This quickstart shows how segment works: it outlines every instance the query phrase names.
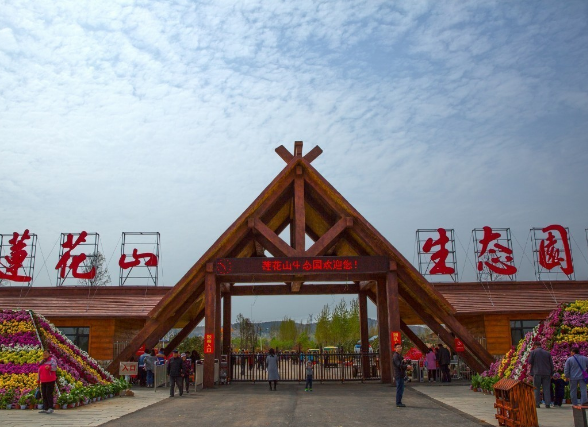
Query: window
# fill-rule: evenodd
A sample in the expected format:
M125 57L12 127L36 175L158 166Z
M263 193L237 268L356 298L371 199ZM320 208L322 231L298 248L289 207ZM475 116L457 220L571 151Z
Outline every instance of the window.
M511 331L512 345L516 346L521 339L536 326L540 323L540 320L510 320Z
M82 350L88 352L89 343L89 339L90 327L58 327L59 330L78 347Z

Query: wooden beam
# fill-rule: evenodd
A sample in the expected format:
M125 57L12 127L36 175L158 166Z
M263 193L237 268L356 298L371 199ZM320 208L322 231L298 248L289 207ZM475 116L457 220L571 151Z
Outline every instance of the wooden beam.
M400 332L400 313L399 306L398 283L397 275L396 271L389 271L386 275L386 288L387 304L388 324L389 332ZM393 374L394 372L394 368L390 357L390 369ZM392 353L392 346L390 350Z
M220 288L220 283L216 283L215 296L216 296L215 305L215 359L218 359L220 362L220 357L222 349L222 313L221 309L222 305L222 296Z
M214 365L215 353L206 353L206 336L212 335L214 343L217 334L216 327L216 295L217 285L212 263L208 263L206 266L205 289L205 348L203 372L203 388L214 388Z
M229 292L223 295L223 354L230 354L231 348L231 335L232 331L231 316L231 298L232 296L229 288Z
M305 211L304 183L304 179L301 166L296 166L296 175L294 181L294 212L293 221L291 227L293 227L292 233L293 241L291 242L293 247L298 255L302 255L305 250L305 230L306 226Z
M435 319L433 315L429 314L422 305L411 296L407 294L403 294L402 297L406 302L432 331L438 335L443 342L455 351L454 339L450 332L446 329ZM466 352L461 354L465 362L474 370L480 373L486 369L487 369L482 362L478 360L475 353L470 353L466 347Z
M291 283L291 292L294 293L299 293L303 283L302 281L294 281L292 282Z
M487 368L494 362L494 358L489 353L453 315L443 310L435 310L434 314L440 321L440 323L444 323L449 329L453 333L462 340L466 347L470 349L471 353ZM408 302L407 297L411 297L412 301L418 301L419 304L425 307L433 307L437 306L434 299L417 287L411 287L401 286L401 296ZM415 295L415 298L411 296Z
M287 163L288 163L295 157L282 145L281 145L275 149L275 152Z
M268 227L258 218L250 218L248 221L248 226L258 232L260 234L255 234L255 238L261 240L261 244L273 255L277 257L289 257L296 256L295 250L291 247L273 231Z
M349 217L344 217L346 218L342 218L334 225L324 234L306 251L305 256L321 256L325 254L329 248L333 246L337 241L337 240L344 230L353 226L353 219Z
M388 320L388 309L385 280L379 279L377 285L377 310L379 334L380 366L382 383L388 384L392 384L391 361L391 355L390 338Z
M401 320L400 323L400 327L401 329L405 334L421 352L425 355L429 348L413 331L412 331L408 325Z
M307 153L303 158L309 163L310 163L323 153L323 151L319 146L315 146L312 150Z
M297 291L293 291L291 285L283 284L277 285L236 285L232 287L231 292L232 296L263 296L286 295L320 295L343 294L357 294L359 291L359 286L355 284L305 284Z
M303 145L303 141L295 141L294 146L294 153L293 151L294 157L302 157Z
M185 338L191 333L204 318L204 312L202 309L194 318L190 320L182 330L169 342L167 346L164 350L164 354L167 356L176 348L180 345Z
M360 292L358 295L359 311L360 335L361 345L362 369L363 378L368 378L371 376L369 360L369 332L368 323L367 300L367 296L365 292Z

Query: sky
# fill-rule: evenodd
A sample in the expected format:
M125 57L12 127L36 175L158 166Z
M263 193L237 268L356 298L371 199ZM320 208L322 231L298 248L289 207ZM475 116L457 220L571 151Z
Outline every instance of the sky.
M273 151L281 144L292 150L294 141L303 140L305 153L317 144L325 151L312 165L410 261L416 264L415 230L443 227L455 230L459 276L461 281L475 281L472 229L487 226L510 229L518 280L534 280L530 228L559 224L569 228L577 280L588 280L588 79L588 3L582 0L552 1L271 1L50 1L0 0L0 234L27 230L38 235L34 286L56 286L60 233L98 232L113 284L118 285L121 232L161 232L159 285L173 286L286 165ZM299 297L234 298L233 318L240 312L256 321L281 319L286 316L299 320L339 301L341 296Z

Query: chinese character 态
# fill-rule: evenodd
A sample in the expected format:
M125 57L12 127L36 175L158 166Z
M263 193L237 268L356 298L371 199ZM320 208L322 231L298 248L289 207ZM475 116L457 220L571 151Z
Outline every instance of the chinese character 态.
M480 259L487 251L489 260L478 260L477 270L482 272L484 265L493 272L500 275L513 275L517 272L517 268L514 265L510 264L513 260L513 250L497 242L495 242L492 248L489 248L490 243L500 238L501 234L497 232L493 232L492 228L485 226L483 227L484 235L483 237L479 242L482 246L481 250L478 256ZM501 259L500 252L505 254L504 260Z
M119 265L122 269L126 269L140 265L140 260L147 258L147 260L143 265L150 267L154 267L158 265L158 261L156 255L152 253L143 253L139 254L137 249L133 249L133 255L132 253L133 261L126 261L126 254L122 254L119 260Z
M31 282L32 277L18 274L18 270L23 267L24 262L27 256L27 252L25 249L27 245L25 241L30 239L29 231L27 228L21 237L17 232L13 232L13 238L9 240L10 245L10 255L4 257L7 263L7 265L0 262L0 265L5 268L5 272L0 271L0 279L4 279L17 282Z
M438 250L432 254L431 259L434 263L434 266L430 269L429 274L455 274L455 268L445 265L450 251L445 247L450 240L447 236L446 230L442 228L438 228L439 237L436 241L431 238L428 238L423 246L423 252L429 253L434 246L439 246L439 250Z
M87 232L83 231L79 235L75 242L73 242L73 234L68 234L65 241L62 245L63 249L68 249L62 256L54 269L60 269L60 277L65 279L67 264L71 256L71 263L68 268L72 271L72 277L80 279L93 279L96 274L96 269L94 265L89 271L82 273L77 270L86 259L86 255L84 253L72 256L70 252L80 244L86 242Z
M542 240L539 247L539 264L547 270L551 270L557 266L559 266L564 274L571 275L574 271L572 261L571 250L569 244L568 235L566 229L560 225L551 225L542 229L542 233L548 233L547 238ZM558 239L553 235L552 231L559 233L559 239L562 243L564 251L563 255L561 254L560 249L556 246Z

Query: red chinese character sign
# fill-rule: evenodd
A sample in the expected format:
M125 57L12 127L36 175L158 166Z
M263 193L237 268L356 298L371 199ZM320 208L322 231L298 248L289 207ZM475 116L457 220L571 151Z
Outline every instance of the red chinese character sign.
M390 333L390 341L392 349L394 349L394 346L397 344L402 344L402 340L401 333L400 331L393 331L391 332Z
M157 232L122 232L121 255L118 263L120 268L119 281L119 285L158 285L158 269L160 253L160 234Z
M389 258L379 256L367 257L363 256L355 257L324 257L257 258L259 257L245 258L220 258L215 261L215 273L221 275L258 274L287 273L285 274L338 273L350 274L359 273L373 272L377 273L380 272L384 273L389 271Z
M27 228L22 234L15 232L11 234L0 234L0 280L21 283L32 284L34 269L37 235L31 234Z
M454 342L455 351L459 353L464 352L465 352L465 346L463 342L458 338L456 338L455 337Z
M493 228L485 226L481 229L474 229L472 233L474 242L478 281L516 280L517 269L514 262L510 228Z
M61 239L59 260L55 268L58 272L57 281L57 286L63 286L68 279L76 279L88 282L95 278L96 274L96 261L98 254L99 235L96 233L89 233L83 231L80 233L61 233Z
M544 228L535 228L531 229L533 244L534 261L536 278L539 280L548 276L552 279L557 279L557 276L563 273L569 280L574 280L575 276L569 234L569 229L560 225L551 225Z
M436 276L449 275L453 281L458 281L457 264L455 248L454 229L449 229L439 228L437 229L419 229L416 234L419 265L419 272L424 275L434 275Z
M214 354L214 334L205 334L204 339L203 348L204 346L204 353L207 354Z

